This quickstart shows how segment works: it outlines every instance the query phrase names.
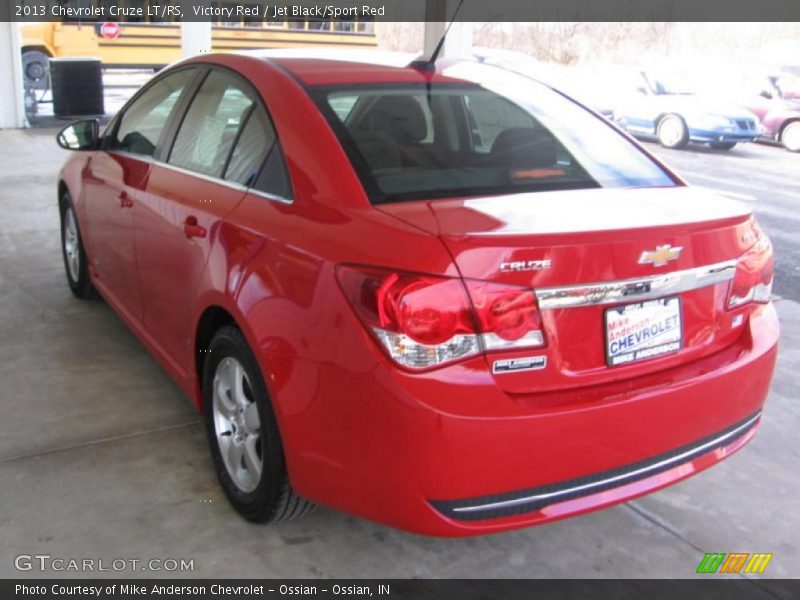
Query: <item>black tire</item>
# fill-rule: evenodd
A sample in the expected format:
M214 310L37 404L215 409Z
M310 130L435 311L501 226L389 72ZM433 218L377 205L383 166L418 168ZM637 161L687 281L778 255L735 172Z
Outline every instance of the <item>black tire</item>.
M69 193L64 193L60 199L61 247L67 281L74 296L80 299L91 299L99 296L91 281L88 272L88 261L77 218L74 211L74 207ZM70 258L68 254L71 247L73 253L72 256L77 256L77 268L70 266ZM69 235L73 232L70 228L70 218L73 218L74 230L74 236ZM70 236L72 244L68 249L68 236Z
M22 53L22 64L24 84L26 88L32 88L41 90L45 90L49 88L49 59L48 55L38 50L29 50Z
M292 520L311 512L316 507L313 503L297 496L292 489L287 474L282 443L277 423L268 393L257 362L240 330L233 326L225 326L216 333L208 348L203 370L202 386L206 429L214 467L227 498L241 516L252 522L276 522ZM214 381L221 363L227 359L232 359L242 367L245 377L243 389L249 401L255 404L259 420L259 433L258 450L263 464L253 491L243 490L230 473L221 450L214 396ZM222 436L228 435L228 444L234 444L232 432L222 432ZM244 468L244 458L240 458L240 463ZM229 394L228 400L235 404Z
M685 148L689 141L689 133L685 122L682 117L676 114L668 114L659 121L656 133L660 144L666 148L679 149Z
M713 142L709 144L711 148L719 150L723 150L727 151L732 149L738 144L735 142Z

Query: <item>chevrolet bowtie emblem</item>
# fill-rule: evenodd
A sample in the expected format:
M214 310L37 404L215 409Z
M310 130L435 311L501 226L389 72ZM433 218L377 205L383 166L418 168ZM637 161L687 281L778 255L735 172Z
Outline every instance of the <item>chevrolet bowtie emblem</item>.
M678 258L683 247L673 247L668 244L667 245L657 246L655 250L642 252L642 253L638 261L639 264L651 264L656 267L664 266L670 261Z

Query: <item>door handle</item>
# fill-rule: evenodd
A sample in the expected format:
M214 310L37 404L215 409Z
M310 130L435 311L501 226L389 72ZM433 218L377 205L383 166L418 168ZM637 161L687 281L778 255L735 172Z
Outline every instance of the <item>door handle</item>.
M206 229L198 224L196 217L190 216L185 219L183 230L187 238L192 238L196 237L201 238L206 238Z
M124 190L119 196L120 206L122 208L133 208L133 201Z

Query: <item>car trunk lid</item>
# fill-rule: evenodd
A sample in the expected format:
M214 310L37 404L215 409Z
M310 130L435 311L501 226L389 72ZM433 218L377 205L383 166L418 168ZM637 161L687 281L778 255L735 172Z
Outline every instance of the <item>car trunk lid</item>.
M487 362L499 386L509 393L526 393L598 384L665 369L705 356L732 343L742 331L739 311L727 311L726 299L736 260L753 242L753 224L748 207L707 190L683 186L670 188L606 189L551 192L380 205L380 209L441 238L463 278L527 287L537 295L547 343L546 347L487 353ZM642 341L642 332L649 327L653 337Z

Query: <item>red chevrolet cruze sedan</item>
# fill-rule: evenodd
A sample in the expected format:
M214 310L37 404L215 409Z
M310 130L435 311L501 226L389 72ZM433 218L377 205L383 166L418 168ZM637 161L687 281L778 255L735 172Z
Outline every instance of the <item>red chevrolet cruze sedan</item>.
M707 468L745 445L755 433L774 367L779 329L770 296L773 274L771 244L745 206L688 185L612 124L542 84L483 64L440 60L435 67L283 57L207 55L169 67L144 87L100 134L95 120L76 123L59 134L60 145L77 151L62 170L58 184L65 268L70 288L81 299L100 293L204 413L215 468L229 501L247 520L276 521L304 514L318 503L411 531L437 535L470 535L501 531L583 513L652 492Z

